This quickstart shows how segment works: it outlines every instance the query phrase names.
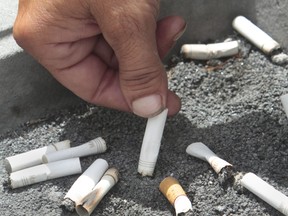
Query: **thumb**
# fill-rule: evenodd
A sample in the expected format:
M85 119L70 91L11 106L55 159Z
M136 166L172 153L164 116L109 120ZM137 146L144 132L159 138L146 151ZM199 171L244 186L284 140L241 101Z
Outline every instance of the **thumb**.
M120 87L128 105L134 114L144 117L150 117L156 115L162 111L166 106L168 90L168 86L166 73L158 53L156 39L157 13L158 15L159 2L154 0L148 1L128 1L123 4L121 0L116 2L112 0L117 6L110 5L110 9L113 13L107 12L97 20L102 31L103 35L114 51L119 63L119 71ZM100 10L98 14L104 12Z

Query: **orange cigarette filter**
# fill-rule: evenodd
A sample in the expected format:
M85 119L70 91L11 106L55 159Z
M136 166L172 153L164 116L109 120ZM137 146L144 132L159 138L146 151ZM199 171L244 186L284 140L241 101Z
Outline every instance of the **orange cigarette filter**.
M163 194L169 201L174 207L174 203L177 198L177 197L182 196L186 196L186 194L179 182L178 180L173 177L169 176L170 177L167 177L160 183L159 188L160 190Z

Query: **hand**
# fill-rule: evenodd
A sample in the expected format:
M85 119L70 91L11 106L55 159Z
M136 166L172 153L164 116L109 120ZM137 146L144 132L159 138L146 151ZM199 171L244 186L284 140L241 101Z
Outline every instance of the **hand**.
M150 117L157 114L167 107L170 115L176 114L180 108L180 100L175 94L168 90L167 83L167 77L161 61L183 32L185 28L185 23L181 17L169 17L157 22L157 16L159 9L159 1L155 0L138 1L128 0L124 1L114 0L52 0L19 0L19 8L13 31L14 38L20 46L34 57L41 64L62 84L83 99L91 103L120 110L132 112L143 117Z

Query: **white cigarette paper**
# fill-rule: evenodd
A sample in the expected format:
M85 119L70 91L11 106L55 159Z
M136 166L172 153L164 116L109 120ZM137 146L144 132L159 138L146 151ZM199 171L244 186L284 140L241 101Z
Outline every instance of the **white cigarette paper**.
M285 215L288 216L288 197L279 191L256 175L252 173L248 173L243 176L243 177L240 182L244 187L253 193L261 199Z
M68 199L72 200L75 204L76 205L78 205L83 198L89 193L90 193L95 186L108 168L108 164L106 160L102 159L97 159L94 163L90 165L88 169L76 180L65 196L64 199Z
M287 117L288 117L288 94L287 94L280 96L280 99L284 109L284 111Z
M233 20L232 24L233 28L257 47L264 52L264 53L269 54L273 51L280 48L280 46L278 42L277 42L273 39L266 33L246 18L242 16L238 16Z
M138 172L144 176L152 176L155 168L159 152L162 137L166 120L168 111L166 108L163 112L156 116L148 119L142 144L139 161L138 166Z
M181 48L181 52L184 56L184 57L189 59L204 60L214 59L219 58L231 56L238 54L239 50L239 45L237 41L229 41L231 42L226 42L210 44L204 45L206 44L184 44Z
M109 168L105 173L101 179L96 185L90 193L82 199L81 204L76 206L76 210L79 216L87 216L91 214L103 198L116 183L118 182L119 178L119 173L117 169L115 168Z
M44 181L71 175L80 173L83 171L82 170L79 158L73 158L71 159L63 160L47 164L43 164L32 167L14 172L10 174L10 178L11 186L12 189L25 186Z
M230 166L232 167L232 165L226 161L217 156L215 153L204 144L200 142L196 142L189 145L186 149L186 153L187 153L192 156L196 157L200 159L208 162L212 167L217 174L225 167Z
M17 171L23 169L41 164L42 164L42 156L45 154L58 151L64 149L70 148L70 142L69 140L65 140L51 145L36 149L19 154L9 157L8 156L5 160L5 167L6 169L9 173Z
M64 149L63 150L56 152L50 153L43 155L42 159L43 163L49 163L53 161L61 160L69 158L80 157L82 157L90 155L102 153L106 151L107 149L106 142L100 137L97 138L79 146L73 147L74 148Z

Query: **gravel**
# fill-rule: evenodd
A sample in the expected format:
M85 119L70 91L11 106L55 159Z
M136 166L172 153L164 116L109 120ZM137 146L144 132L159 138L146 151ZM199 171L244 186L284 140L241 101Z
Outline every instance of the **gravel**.
M187 146L194 142L202 142L218 155L233 165L235 172L242 174L248 172L254 173L283 193L288 196L288 121L280 101L280 96L288 92L288 66L274 65L269 58L242 39L243 52L238 56L219 60L203 61L185 61L179 56L174 56L171 60L171 64L167 69L169 80L169 88L176 92L182 99L182 108L178 115L167 119L154 177L143 177L137 174L138 161L146 123L145 119L133 115L84 103L66 110L60 110L56 113L49 113L41 119L30 121L16 129L0 136L0 211L2 216L42 215L49 216L77 216L76 212L70 212L62 206L63 197L79 175L75 175L47 181L13 190L9 188L9 176L5 169L3 160L7 157L67 139L71 139L71 145L76 146L100 136L107 140L108 152L80 159L84 171L97 158L107 159L109 165L118 168L120 175L120 180L103 199L92 214L105 216L122 215L147 215L164 216L175 215L174 209L158 189L160 183L166 176L174 176L182 185L193 205L193 215L198 216L218 215L225 216L237 215L244 216L250 215L277 216L282 214L248 191L230 182L225 183L206 162L188 155L185 151Z

